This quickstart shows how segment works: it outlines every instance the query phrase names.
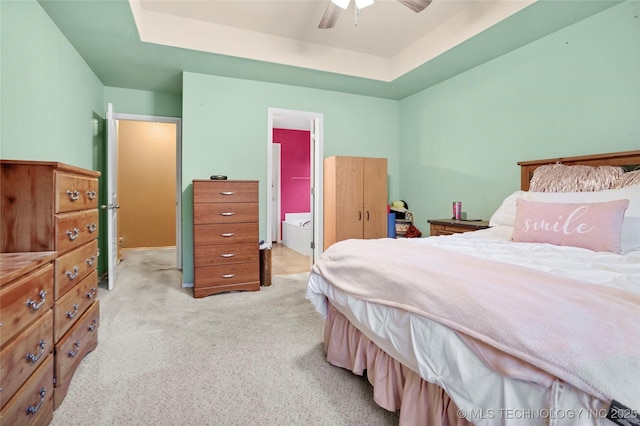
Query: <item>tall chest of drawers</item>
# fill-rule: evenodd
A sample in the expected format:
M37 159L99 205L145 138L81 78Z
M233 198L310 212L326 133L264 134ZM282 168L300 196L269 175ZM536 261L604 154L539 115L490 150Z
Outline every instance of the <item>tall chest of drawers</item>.
M53 300L53 262L56 252L38 252L36 253L0 253L0 424L15 425L23 424L46 425L51 421L53 414Z
M248 291L256 291L260 290L259 269L259 240L258 181L204 180L193 180L194 284L194 297L198 298L222 292L243 290Z
M64 399L74 372L84 356L97 347L97 329L99 321L99 306L97 302L98 277L97 270L99 220L98 205L98 172L57 162L0 160L0 194L2 217L0 221L0 252L8 253L54 251L52 290L46 297L52 301L52 339L54 343L53 360L53 408L57 408Z

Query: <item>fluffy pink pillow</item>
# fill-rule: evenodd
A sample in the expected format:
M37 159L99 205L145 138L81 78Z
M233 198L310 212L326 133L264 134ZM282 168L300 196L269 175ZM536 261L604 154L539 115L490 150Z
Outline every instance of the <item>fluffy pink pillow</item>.
M512 240L520 242L533 242L548 243L556 245L580 247L596 251L602 251L620 253L620 240L622 224L624 213L629 205L629 200L625 199L598 203L553 203L529 201L521 199L516 199L516 214Z

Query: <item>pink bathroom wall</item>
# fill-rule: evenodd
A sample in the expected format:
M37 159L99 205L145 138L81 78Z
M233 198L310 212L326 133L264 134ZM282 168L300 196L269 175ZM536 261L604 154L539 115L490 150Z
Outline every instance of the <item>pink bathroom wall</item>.
M306 212L310 212L310 131L273 128L273 142L281 144L281 222L285 217L285 213Z

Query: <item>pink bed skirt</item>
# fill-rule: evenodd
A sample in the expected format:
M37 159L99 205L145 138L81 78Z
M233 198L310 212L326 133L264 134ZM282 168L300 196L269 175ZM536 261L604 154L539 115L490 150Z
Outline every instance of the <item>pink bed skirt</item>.
M468 426L472 424L457 415L458 408L442 388L424 380L416 373L398 362L379 348L355 327L329 303L328 315L326 320L324 336L324 346L328 363L350 370L355 374L360 375L366 370L368 379L374 389L374 399L377 404L387 410L392 411L400 410L400 425L443 426L453 425Z

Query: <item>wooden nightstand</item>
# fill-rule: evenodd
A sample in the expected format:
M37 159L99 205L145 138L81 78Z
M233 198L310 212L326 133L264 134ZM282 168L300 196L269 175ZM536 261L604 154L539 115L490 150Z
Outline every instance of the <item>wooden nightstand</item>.
M427 222L430 224L430 236L448 235L485 229L489 227L489 221L467 221L451 219L434 219Z

